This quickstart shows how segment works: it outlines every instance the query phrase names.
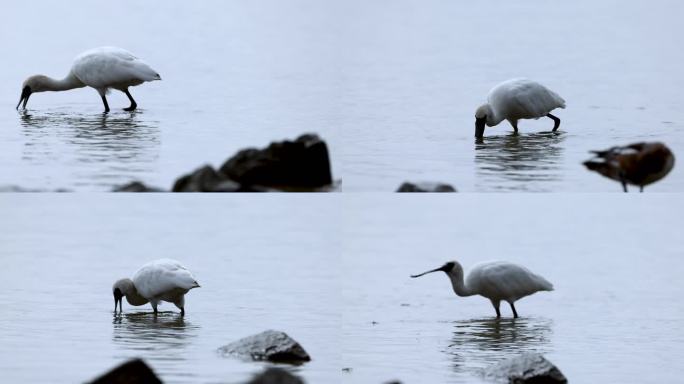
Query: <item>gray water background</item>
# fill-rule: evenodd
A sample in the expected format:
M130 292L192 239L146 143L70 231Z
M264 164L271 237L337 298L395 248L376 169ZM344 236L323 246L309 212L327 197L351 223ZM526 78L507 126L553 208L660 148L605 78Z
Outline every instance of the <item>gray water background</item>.
M0 77L0 186L14 185L25 188L103 191L135 179L169 189L175 178L208 162L216 167L242 147L260 146L307 132L318 132L329 144L335 179L342 179L342 191L392 191L404 180L448 181L462 191L620 191L619 185L587 171L579 164L588 158L588 151L638 141L665 141L678 156L684 148L684 117L679 96L684 85L679 37L684 34L681 18L684 6L676 0L547 2L539 0L512 3L492 0L473 2L434 0L316 1L312 0L264 1L138 2L127 0L116 3L75 0L66 4L44 1L7 3L0 15L0 49L5 53ZM74 55L98 45L119 45L139 55L162 75L163 80L132 89L141 109L133 114L119 110L129 104L123 93L111 93L112 114L103 117L101 101L94 90L86 89L32 96L27 114L14 111L24 78L36 72L61 77L67 73ZM495 84L513 77L528 77L546 85L564 97L569 107L556 113L562 120L560 135L546 134L553 123L547 119L520 123L521 135L512 136L506 123L488 130L483 144L474 143L474 111ZM684 172L677 165L667 179L647 189L654 191L684 191Z
M344 231L342 278L343 301L342 366L351 370L344 375L344 383L381 383L393 378L405 383L482 383L483 369L501 360L526 352L542 353L564 373L571 383L672 383L681 381L681 361L684 356L684 306L680 298L684 295L681 226L682 202L674 196L654 196L646 202L638 197L616 200L609 194L516 195L514 200L505 195L463 195L458 199L437 196L389 199L350 196ZM476 263L493 260L504 260L520 264L552 281L556 290L528 296L515 303L520 318L513 320L509 305L501 303L502 320L497 320L490 301L479 296L457 298L445 273L434 273L413 280L408 276L439 267L449 260L459 260L467 274Z
M320 199L292 199L288 205L277 199L262 199L255 207L253 201L238 197L229 201L211 197L170 199L161 195L136 199L97 195L93 198L35 195L0 198L0 262L0 279L5 287L0 292L0 367L4 382L29 383L73 383L86 382L130 358L142 357L166 383L244 383L253 374L260 372L266 364L220 357L215 349L236 340L269 329L283 330L299 342L312 357L312 362L289 369L312 384L339 380L340 295L338 246L335 238L337 218L334 206ZM176 306L164 302L160 308L162 312L155 320L150 305L133 307L124 302L123 316L113 316L112 284L119 278L130 277L142 264L158 258L176 258L194 273L201 287L186 294L186 316L182 319Z

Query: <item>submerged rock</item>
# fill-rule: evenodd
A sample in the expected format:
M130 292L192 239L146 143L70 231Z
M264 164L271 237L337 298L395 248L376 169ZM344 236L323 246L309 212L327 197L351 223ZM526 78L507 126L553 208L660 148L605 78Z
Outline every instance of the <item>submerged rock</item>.
M332 178L329 157L326 143L315 134L305 134L293 141L274 142L264 149L243 149L226 161L218 171L207 165L177 179L172 189L173 192L252 192L297 191L326 192L335 188Z
M149 366L142 359L133 359L122 364L96 379L90 383L93 384L162 384L161 380L157 377Z
M252 148L241 150L222 165L219 172L226 177L243 185L254 186L263 186L286 190L303 188L308 189L321 188L333 184L328 150L326 143L314 134L305 134L292 141L274 142L264 149L256 149Z
M219 353L224 356L231 356L259 361L263 360L280 363L299 364L310 361L311 359L307 352L302 348L300 344L283 332L271 330L268 330L261 333L244 338L224 346L218 349Z
M120 186L115 187L111 192L165 192L162 189L148 186L143 183L138 181L135 181L130 183Z
M304 381L300 378L292 374L286 370L279 368L272 367L267 369L250 380L247 384L304 384Z
M172 192L212 192L214 189L223 179L211 166L206 165L189 174L182 176L176 180L172 189Z
M423 182L419 183L403 182L396 192L456 192L456 189L452 186L448 184L442 183Z
M544 384L567 383L567 380L558 368L546 359L541 354L531 353L526 353L498 363L489 368L485 372L485 379L501 382L505 382L515 384Z

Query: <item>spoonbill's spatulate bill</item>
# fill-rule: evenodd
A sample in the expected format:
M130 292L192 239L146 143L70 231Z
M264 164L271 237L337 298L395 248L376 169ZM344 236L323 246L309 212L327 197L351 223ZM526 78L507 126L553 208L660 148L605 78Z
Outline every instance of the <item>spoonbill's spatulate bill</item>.
M475 137L482 138L485 130L485 125L490 127L498 125L502 120L508 120L517 134L518 130L518 119L537 119L541 117L550 117L554 122L553 132L557 130L560 124L560 119L549 113L555 108L565 108L565 101L559 95L540 84L534 81L526 79L512 79L496 85L488 94L488 103L481 106L476 110Z
M23 103L24 110L30 97L33 93L49 91L63 91L88 86L97 90L101 97L105 109L105 113L110 111L106 96L109 89L115 89L125 93L132 104L123 110L132 111L137 108L137 104L127 89L132 86L136 86L148 81L161 80L160 75L147 64L126 50L114 47L101 47L84 52L76 57L70 71L64 79L58 80L42 75L36 75L28 78L23 82L21 97L16 109Z
M643 142L622 146L618 146L600 151L592 151L595 157L583 163L588 169L596 172L606 177L621 182L624 192L627 192L627 184L639 186L642 193L644 187L663 178L670 172L674 165L675 159L673 154L667 146L659 142Z
M416 278L432 272L445 272L451 281L454 292L459 296L466 296L479 295L489 299L496 310L497 319L501 317L499 306L502 300L509 303L515 318L519 317L513 303L518 300L539 291L553 291L553 285L542 277L533 273L524 267L509 262L497 261L479 264L472 268L464 284L464 274L462 266L457 261L451 261L440 267L411 277Z
M156 315L157 307L160 301L173 302L181 311L181 315L185 315L184 306L184 295L191 289L200 287L192 274L177 261L168 259L159 259L144 265L135 273L132 280L127 278L119 280L113 285L113 290L116 312L117 304L122 312L122 298L125 296L128 303L135 306L143 305L150 302Z

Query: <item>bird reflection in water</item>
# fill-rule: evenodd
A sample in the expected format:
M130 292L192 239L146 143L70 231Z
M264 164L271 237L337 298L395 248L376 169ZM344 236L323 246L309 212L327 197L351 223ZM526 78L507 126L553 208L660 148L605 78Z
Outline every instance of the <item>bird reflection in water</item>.
M548 353L551 348L551 340L553 323L551 319L534 317L510 318L490 318L485 318L465 320L455 322L451 341L445 352L450 355L454 370L458 372L469 371L474 374L481 374L483 369L498 361L526 352Z
M85 114L65 109L36 112L22 111L20 115L23 133L26 138L23 156L24 160L34 164L52 166L56 163L68 163L74 174L79 179L71 182L80 186L87 185L102 185L111 186L128 182L133 179L141 179L147 174L154 172L155 165L159 157L160 135L158 122L145 118L144 111L126 112L103 114Z
M541 191L549 191L554 189L553 183L562 180L562 169L564 147L561 145L566 136L561 132L544 132L529 134L512 134L501 136L486 137L476 141L475 152L476 170L479 182L483 183L478 190Z
M163 311L155 315L149 312L116 313L113 318L113 342L128 351L146 351L150 357L166 360L183 360L182 350L198 335L200 327L186 320L176 312L170 311Z

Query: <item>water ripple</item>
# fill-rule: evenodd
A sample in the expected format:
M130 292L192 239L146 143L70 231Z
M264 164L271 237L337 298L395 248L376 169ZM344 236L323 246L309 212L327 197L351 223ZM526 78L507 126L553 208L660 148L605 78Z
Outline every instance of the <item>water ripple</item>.
M500 190L523 191L540 191L551 190L550 182L562 181L561 165L563 161L564 147L561 145L566 136L561 133L544 132L523 135L519 134L486 137L476 143L475 150L475 156L476 170L481 188Z

